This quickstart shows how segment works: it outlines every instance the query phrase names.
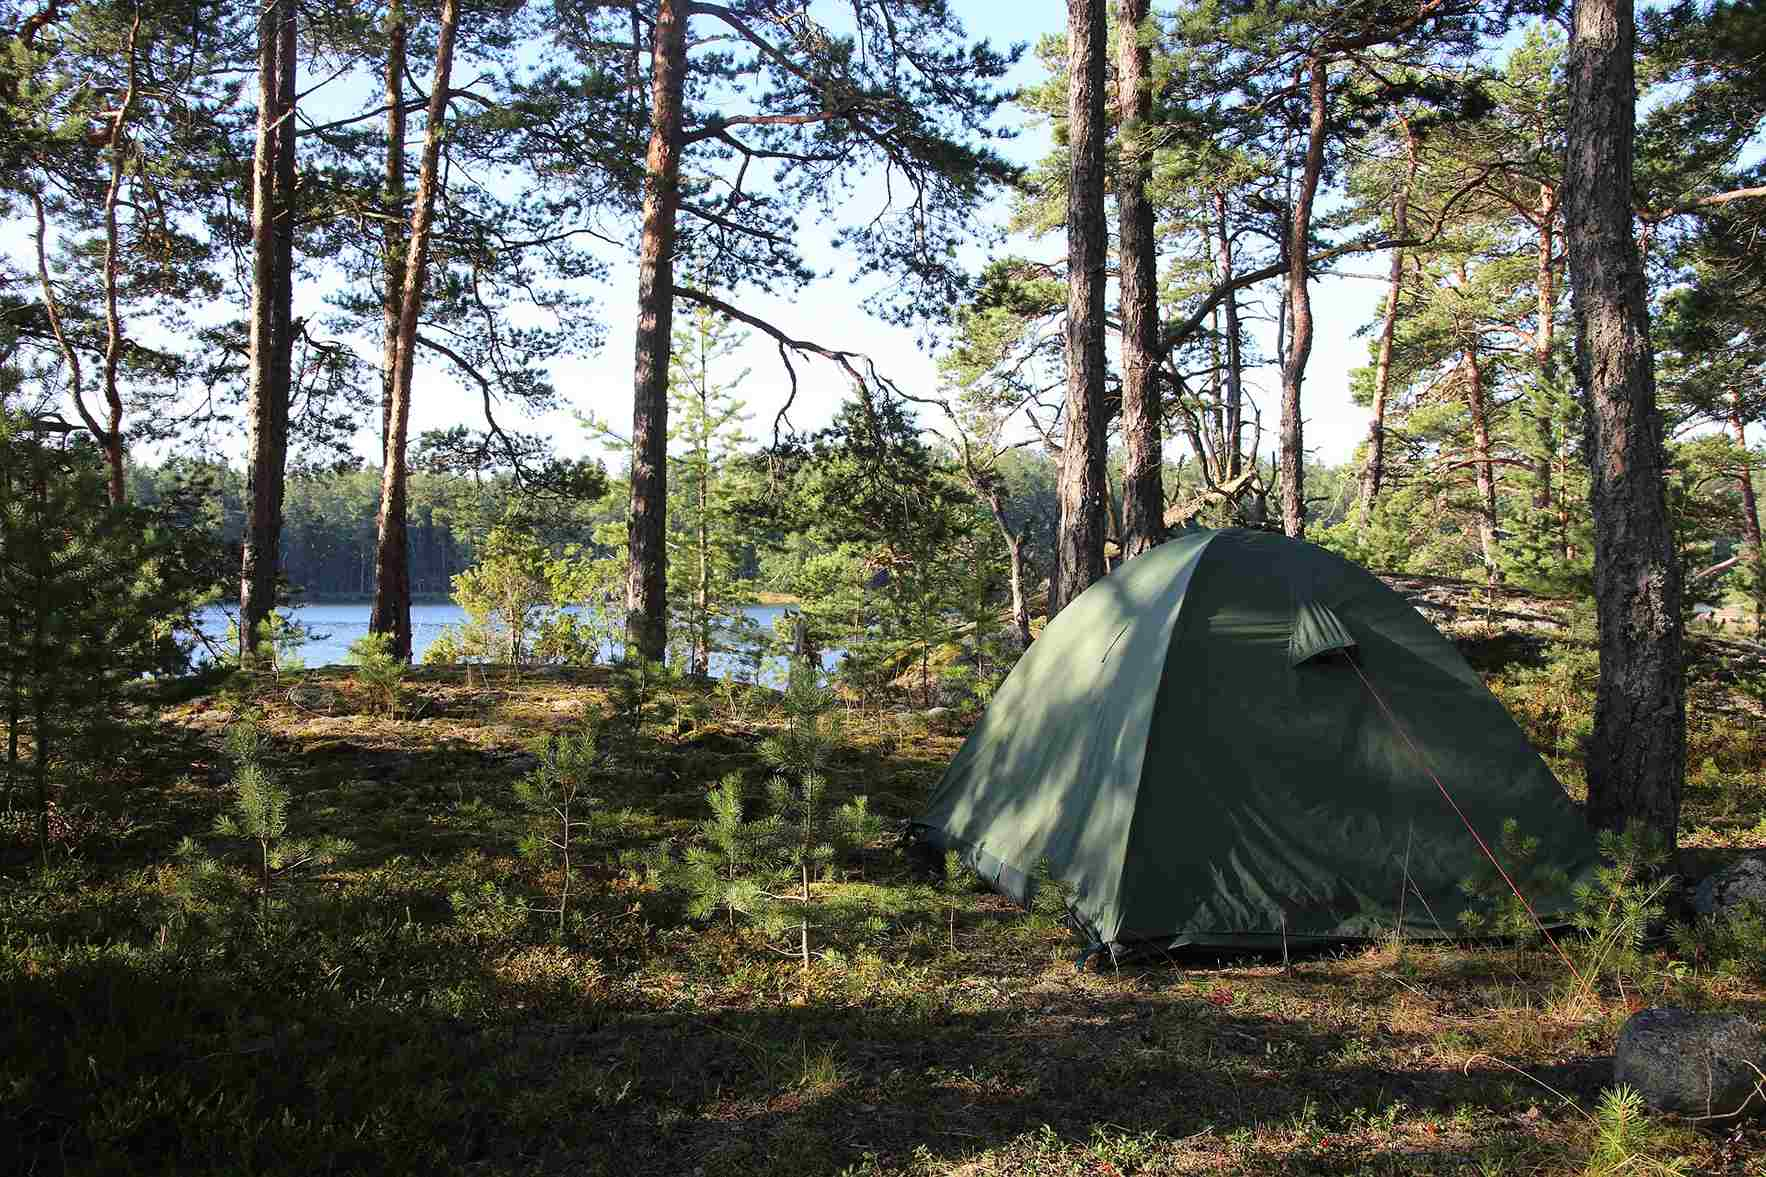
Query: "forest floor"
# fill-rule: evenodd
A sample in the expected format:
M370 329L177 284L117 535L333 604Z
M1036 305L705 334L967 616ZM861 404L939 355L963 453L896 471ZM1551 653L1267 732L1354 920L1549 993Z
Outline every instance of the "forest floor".
M563 932L556 912L559 872L516 853L530 822L512 794L536 736L615 709L605 671L479 679L425 669L408 680L404 719L370 714L367 694L343 672L311 672L294 685L241 679L172 707L134 750L124 804L59 823L51 864L34 866L23 827L0 835L0 1151L22 1172L648 1174L1017 1174L1698 1172L1766 1175L1766 1127L1598 1116L1617 1030L1630 1011L1656 1002L1735 1009L1766 1019L1766 982L1650 947L1632 971L1582 993L1548 951L1383 944L1293 960L1194 958L1078 972L1066 932L977 890L951 901L883 842L841 881L821 883L820 956L805 973L745 926L695 922L647 882L640 854L706 817L705 788L730 770L761 780L760 741L783 722L774 694L727 697L688 687L664 702L635 745L608 728L611 768ZM1708 857L1766 844L1766 738L1756 678L1714 658L1698 671L1685 842ZM272 738L265 766L291 789L290 834L346 837L354 847L331 865L287 871L267 912L252 895L250 851L209 831L230 800L223 732L244 708L259 710ZM877 711L849 715L831 773L891 818L914 814L964 736L956 720ZM1592 696L1589 654L1542 658L1532 637L1493 632L1464 644L1574 790L1573 747ZM233 892L192 887L186 836L238 871Z

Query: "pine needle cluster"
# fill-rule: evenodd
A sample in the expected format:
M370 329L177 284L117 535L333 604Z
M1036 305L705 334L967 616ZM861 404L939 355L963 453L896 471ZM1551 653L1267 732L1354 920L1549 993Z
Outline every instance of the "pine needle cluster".
M1587 938L1585 953L1591 975L1634 973L1640 963L1638 956L1652 927L1666 916L1666 898L1677 879L1663 870L1670 856L1661 838L1638 822L1622 832L1602 831L1597 842L1603 861L1590 881L1578 884L1574 892L1577 907L1575 925Z
M1496 852L1507 873L1507 880L1488 859L1480 860L1476 871L1461 881L1460 890L1472 902L1457 916L1460 925L1469 935L1515 939L1519 943L1529 943L1540 934L1525 897L1538 901L1542 896L1566 894L1570 879L1561 869L1538 862L1539 837L1523 834L1516 819L1505 819Z

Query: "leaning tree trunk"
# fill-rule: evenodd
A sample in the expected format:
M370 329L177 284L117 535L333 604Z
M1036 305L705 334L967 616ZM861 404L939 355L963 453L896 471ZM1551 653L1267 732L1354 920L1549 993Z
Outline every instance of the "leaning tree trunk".
M1105 176L1104 158L1105 0L1069 0L1069 116L1070 170L1068 204L1068 277L1066 430L1058 482L1060 509L1048 610L1051 619L1070 601L1105 575L1106 427L1103 411L1105 364L1104 284L1107 263L1104 200Z
M630 508L628 527L627 640L644 658L660 660L664 656L667 636L666 552L667 398L674 286L673 267L678 213L688 5L679 0L659 0L653 34L652 120L646 157L638 287L639 312L636 336Z
M1766 634L1766 548L1762 542L1762 532L1756 496L1752 482L1750 465L1745 459L1737 477L1741 503L1743 540L1740 553L1745 568L1751 569L1755 633L1757 637ZM1737 445L1745 452L1747 447L1744 422L1741 412L1741 394L1737 391L1731 411L1731 422Z
M382 459L384 464L391 433L393 392L396 381L400 314L399 297L405 266L405 158L406 116L404 108L403 86L406 57L406 20L403 0L390 0L386 20L388 44L385 74L387 117L382 205L384 242L382 264L383 308L382 403Z
M1570 97L1565 195L1565 226L1577 335L1576 376L1587 407L1587 437L1595 540L1594 584L1600 640L1600 672L1593 731L1587 750L1588 818L1596 828L1625 828L1634 822L1657 833L1672 848L1676 839L1685 757L1685 716L1682 656L1681 577L1665 502L1662 425L1656 403L1644 274L1633 229L1634 18L1631 0L1574 0L1568 65Z
M1325 141L1328 66L1321 57L1309 61L1309 118L1308 141L1300 191L1294 205L1289 233L1287 286L1291 333L1283 366L1280 469L1282 484L1281 507L1284 533L1293 538L1305 537L1304 461L1301 393L1305 370L1312 344L1313 326L1308 277L1309 244L1313 206L1322 173Z
M1153 208L1146 191L1151 162L1150 146L1144 141L1151 109L1150 50L1141 40L1141 26L1148 14L1148 0L1118 0L1118 68L1120 161L1117 182L1119 241L1123 435L1126 443L1121 550L1125 561L1155 546L1164 539L1161 418L1157 368L1158 306L1155 224Z
M259 654L259 628L275 607L280 557L291 369L293 184L295 143L296 57L294 0L281 0L259 25L259 110L253 172L252 228L253 264L248 411L251 433L247 479L248 514L242 545L239 624L242 662Z
M376 557L375 593L370 622L371 632L391 634L394 657L408 661L412 653L410 562L407 525L407 486L406 459L415 347L437 195L440 151L448 102L451 65L460 0L443 0L424 140L400 294L396 370L382 481Z
M1370 519L1383 483L1385 460L1385 417L1390 384L1391 361L1403 282L1404 252L1402 245L1395 245L1391 252L1386 305L1383 312L1376 363L1368 450L1359 487L1359 514L1364 524ZM1414 184L1419 162L1414 139L1407 121L1403 121L1408 159L1406 178L1393 194L1393 237L1401 241L1408 235L1408 204L1410 189Z

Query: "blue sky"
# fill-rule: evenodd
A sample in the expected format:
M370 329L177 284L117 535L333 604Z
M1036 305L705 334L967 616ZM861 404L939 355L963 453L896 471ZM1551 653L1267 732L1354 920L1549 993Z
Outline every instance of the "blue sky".
M739 304L794 335L869 355L882 372L907 391L925 395L936 389L935 356L923 351L913 332L874 320L861 306L872 286L853 284L825 242L827 234L806 220L805 256L814 268L834 272L789 297L741 294ZM630 226L630 248L599 251L610 267L604 280L587 286L606 330L602 345L591 355L558 358L549 367L568 408L531 421L516 421L506 412L502 424L551 435L564 453L596 452L574 415L588 413L623 433L630 428L636 279L636 224ZM1366 431L1366 413L1352 404L1347 389L1348 370L1367 362L1367 341L1354 335L1377 311L1381 282L1333 275L1314 284L1316 335L1305 392L1307 448L1318 460L1346 460ZM413 436L425 429L481 422L478 393L420 348L412 416ZM971 34L1003 45L1063 30L1065 6L1008 4L998 0L970 0L960 6ZM770 340L755 333L730 369L750 371L739 392L751 411L750 433L770 438L772 418L786 398L790 383ZM850 391L844 376L831 365L811 359L798 362L799 394L790 419L801 430L827 424ZM360 108L372 83L365 78L336 81L311 97L305 107L313 118L342 117ZM1014 106L1003 113L1000 122L1022 132L1001 147L1014 160L1031 164L1048 149L1049 131ZM310 266L295 290L297 315L324 315L326 294L336 283L319 262ZM0 230L0 243L26 272L34 269L28 228L17 222ZM1275 372L1265 368L1248 374L1247 388L1273 422L1277 400ZM1065 251L1062 239L1007 241L1001 251L1055 258ZM241 460L246 438L242 434L202 439L199 448ZM883 198L880 182L859 185L849 205L856 217ZM378 421L364 422L355 447L365 458L378 453ZM1010 82L1031 84L1042 75L1033 53L1027 52ZM380 341L377 334L352 341L366 361L378 365ZM1010 212L1004 197L980 213L980 219L999 226ZM1273 328L1258 322L1249 328L1270 335L1258 350L1273 355ZM149 341L158 333L150 323L136 322L128 328ZM1373 274L1385 269L1379 260L1361 259L1360 270ZM461 61L455 78L470 77L476 66ZM968 260L979 268L987 256L977 247ZM1259 452L1270 454L1274 442L1267 434ZM243 306L222 311L242 316Z
M1316 459L1333 462L1346 460L1367 430L1367 412L1355 406L1348 393L1348 371L1367 362L1367 342L1354 333L1376 313L1383 283L1354 277L1328 277L1314 285L1316 333L1305 390L1306 446ZM835 269L835 276L814 283L790 299L749 295L740 304L795 334L874 357L881 371L909 392L924 394L936 388L935 356L922 351L912 331L889 326L867 315L860 305L867 287L855 287L839 272L839 259L813 246L805 252L817 269ZM580 408L623 430L630 422L636 273L629 259L609 258L614 264L601 298L607 324L606 341L597 355L555 363L557 383ZM1065 7L1052 3L1025 5L973 0L962 8L970 34L1003 45L1065 30ZM751 432L770 436L772 418L789 393L789 382L770 340L755 335L731 367L750 371L739 392L752 411ZM800 428L814 428L830 420L849 390L843 375L826 363L810 360L798 364L800 383L791 421ZM1050 141L1047 128L1014 106L1000 120L1022 132L1001 146L1006 155L1028 165L1044 154ZM462 403L463 393L442 394L440 373L424 386L430 401L413 412L418 428L448 423L447 406ZM1247 386L1273 424L1280 385L1272 369L1252 372ZM1017 238L1006 243L1001 251L1056 258L1064 252L1063 240ZM559 414L544 422L567 450L580 444L569 416ZM1042 69L1028 51L1010 81L1024 85L1041 79ZM982 213L989 222L1003 225L1009 212L1004 198ZM1259 350L1274 354L1273 327ZM1373 274L1386 268L1378 260L1359 268ZM1266 437L1260 452L1271 454L1274 439ZM861 209L867 194L862 188L854 201ZM976 265L986 257L977 249Z

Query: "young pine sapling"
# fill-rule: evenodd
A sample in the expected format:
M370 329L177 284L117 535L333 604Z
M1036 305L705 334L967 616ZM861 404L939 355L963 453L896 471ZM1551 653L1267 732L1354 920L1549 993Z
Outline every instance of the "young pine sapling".
M536 749L541 764L515 784L516 800L533 816L533 827L520 843L521 854L537 862L557 856L562 873L557 911L560 934L565 930L572 877L572 849L582 832L592 827L593 809L600 799L590 796L590 787L598 767L598 729L586 723L574 731L550 734Z
M356 681L362 685L387 716L396 717L400 711L402 699L402 684L408 668L406 663L393 653L393 636L387 633L370 633L352 643L347 653L348 660L356 666Z
M951 849L945 852L940 888L946 899L948 912L948 932L950 949L956 949L955 927L958 899L969 890L969 874L958 851Z
M217 816L212 830L217 837L244 839L253 844L254 872L257 876L260 920L267 932L272 884L276 879L305 864L328 865L353 848L349 842L337 838L297 839L288 837L288 814L292 795L263 763L269 737L256 717L246 715L229 727L225 746L236 765L231 783L234 796L232 810ZM177 854L194 868L196 882L215 883L223 873L217 860L203 854L193 839L185 838Z

